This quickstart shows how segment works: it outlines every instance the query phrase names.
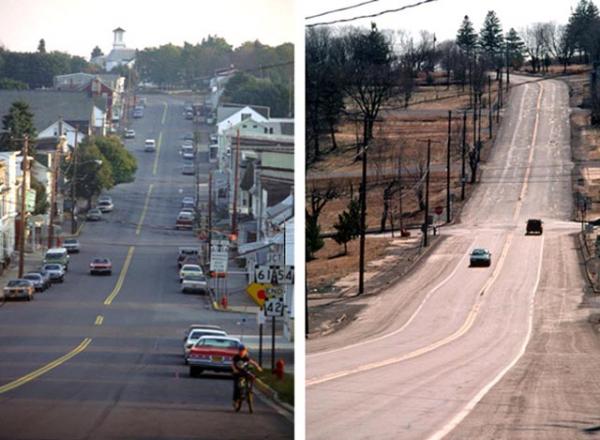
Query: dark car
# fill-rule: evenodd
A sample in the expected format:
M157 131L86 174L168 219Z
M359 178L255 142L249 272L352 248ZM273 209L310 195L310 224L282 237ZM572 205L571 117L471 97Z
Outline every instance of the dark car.
M491 253L486 249L481 248L477 248L472 251L470 255L470 266L474 267L477 266L491 266Z
M542 220L538 219L529 219L527 220L526 229L526 235L534 234L541 235L543 232L543 224Z

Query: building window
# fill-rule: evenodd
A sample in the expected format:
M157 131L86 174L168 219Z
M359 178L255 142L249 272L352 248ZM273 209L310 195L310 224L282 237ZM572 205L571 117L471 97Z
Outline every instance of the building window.
M273 127L269 128L269 133L272 134L273 134L273 128L271 128Z

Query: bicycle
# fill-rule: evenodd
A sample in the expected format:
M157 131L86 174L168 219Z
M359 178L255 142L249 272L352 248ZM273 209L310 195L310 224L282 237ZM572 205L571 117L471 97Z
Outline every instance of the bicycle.
M245 400L248 404L249 413L253 413L253 402L254 396L253 391L253 387L255 376L254 374L250 372L250 365L245 362L241 369L245 373L237 379L239 382L239 397L235 405L235 411L238 412L240 411Z

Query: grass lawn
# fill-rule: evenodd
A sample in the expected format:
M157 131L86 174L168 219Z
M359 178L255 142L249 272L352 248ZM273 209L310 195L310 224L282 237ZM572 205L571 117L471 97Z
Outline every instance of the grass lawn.
M292 374L285 373L283 380L280 381L275 375L271 373L271 370L265 368L263 372L258 374L259 379L277 392L280 399L284 402L294 406L294 375Z

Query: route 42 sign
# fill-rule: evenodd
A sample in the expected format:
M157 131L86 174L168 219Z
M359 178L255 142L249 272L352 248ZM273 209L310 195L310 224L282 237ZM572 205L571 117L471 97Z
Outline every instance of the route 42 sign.
M270 317L283 317L284 306L283 297L274 297L266 300L264 306L265 316Z

